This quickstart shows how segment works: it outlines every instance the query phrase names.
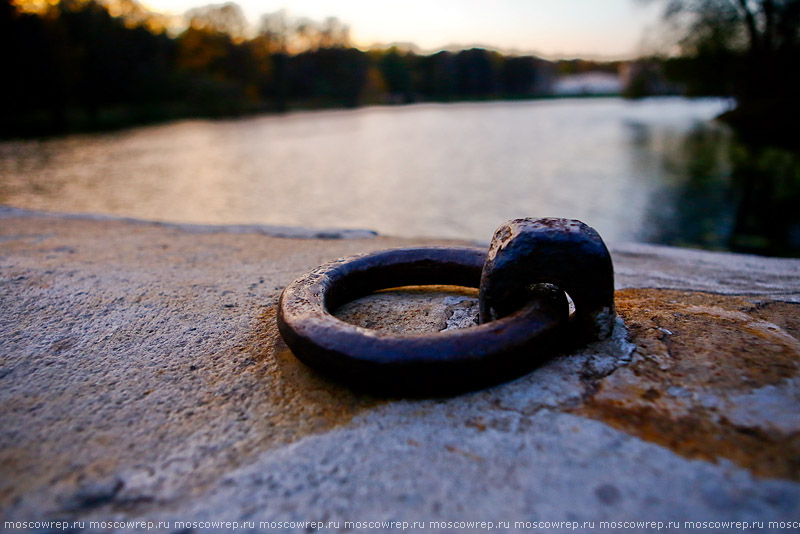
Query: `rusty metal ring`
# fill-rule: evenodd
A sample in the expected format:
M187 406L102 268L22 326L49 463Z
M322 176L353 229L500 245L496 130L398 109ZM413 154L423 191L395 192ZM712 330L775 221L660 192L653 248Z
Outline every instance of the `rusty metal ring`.
M469 328L422 335L398 336L361 327L337 319L330 312L344 303L381 289L411 285L454 285L478 287L486 258L486 249L463 247L423 247L391 250L354 256L321 265L286 287L280 298L277 322L282 337L297 358L325 374L360 388L385 393L446 393L489 385L526 373L543 362L557 345L568 321L568 306L564 292L551 286L539 288L522 307L502 318Z

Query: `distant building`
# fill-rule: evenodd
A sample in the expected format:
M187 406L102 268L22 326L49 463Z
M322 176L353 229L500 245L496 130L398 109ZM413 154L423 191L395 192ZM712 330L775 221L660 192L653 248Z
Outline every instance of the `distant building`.
M553 87L553 94L564 96L595 95L617 95L622 94L624 86L622 81L619 75L600 71L590 71L587 72L560 76L556 81Z

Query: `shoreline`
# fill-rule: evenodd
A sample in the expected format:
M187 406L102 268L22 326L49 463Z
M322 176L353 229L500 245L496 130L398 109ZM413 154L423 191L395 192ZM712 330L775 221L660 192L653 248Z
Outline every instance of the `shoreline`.
M219 233L242 234L258 234L271 237L293 239L361 239L375 237L379 235L377 231L365 229L331 228L314 228L282 225L244 224L219 225L211 224L170 222L92 213L51 212L38 210L33 210L0 204L0 219L15 218L58 218L70 220L105 221L111 221L142 225L150 225L170 229L175 229L190 233Z
M578 101L612 99L633 102L661 99L678 99L697 100L714 99L733 100L728 96L716 96L712 95L690 96L668 94L647 96L639 98L628 98L621 94L588 94L584 95L546 95L516 98L483 98L443 100L422 100L405 103L366 103L354 106L332 104L328 105L324 104L295 105L283 110L264 108L239 113L217 114L188 113L166 114L157 118L127 119L112 121L93 126L84 124L59 131L43 129L0 136L0 142L8 142L32 140L44 140L84 134L88 135L110 133L143 127L155 127L183 121L230 121L285 116L300 113L333 112L340 111L354 111L368 109L400 109L412 106L439 105L444 106L470 104L543 102L560 101ZM137 116L135 110L129 110L131 118Z
M800 289L800 258L773 257L726 251L717 251L638 242L607 243L615 266L616 289L643 287L674 290L695 290L724 295L742 295L761 296L784 302L800 302L800 290L785 290L793 285ZM56 224L60 221L88 224L93 227L97 223L107 223L122 228L129 226L159 235L165 232L181 236L228 235L232 238L250 239L260 237L300 242L313 240L330 241L333 247L336 241L375 242L370 248L377 250L383 242L398 246L443 245L474 246L488 248L488 242L440 237L404 237L380 234L375 230L331 228L318 229L314 228L274 225L245 224L223 225L166 222L101 214L61 213L32 210L0 204L0 220L28 219L48 221ZM745 274L754 270L760 271L761 275L758 279L751 279ZM204 246L198 242L197 247Z

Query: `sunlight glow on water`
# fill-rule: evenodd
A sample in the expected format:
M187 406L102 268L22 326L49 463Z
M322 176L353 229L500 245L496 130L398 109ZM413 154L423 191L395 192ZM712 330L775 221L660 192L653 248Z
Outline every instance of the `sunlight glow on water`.
M723 128L706 124L729 105L720 99L691 100L672 98L633 102L616 99L554 100L457 104L433 104L300 113L221 121L193 120L104 134L78 135L48 140L0 142L0 203L49 211L99 213L166 221L204 223L257 223L313 227L368 228L390 235L464 238L486 242L501 222L518 216L552 216L578 218L595 227L608 242L653 240L678 201L673 194L686 172L685 140L698 125L718 130L721 147L729 137ZM728 173L722 151L713 172Z

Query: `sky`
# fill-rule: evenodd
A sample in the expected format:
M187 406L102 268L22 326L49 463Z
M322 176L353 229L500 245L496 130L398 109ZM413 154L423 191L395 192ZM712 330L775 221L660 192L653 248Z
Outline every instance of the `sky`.
M350 35L354 45L365 49L374 44L414 43L424 51L436 51L450 45L483 45L497 50L535 53L552 59L573 57L617 59L639 56L645 34L656 27L663 4L638 0L408 0L401 2L384 2L372 0L291 0L238 0L251 24L256 24L261 15L285 9L289 17L306 17L319 21L334 15L350 27ZM223 0L144 0L142 4L155 11L180 14L191 8L210 3L223 3Z

